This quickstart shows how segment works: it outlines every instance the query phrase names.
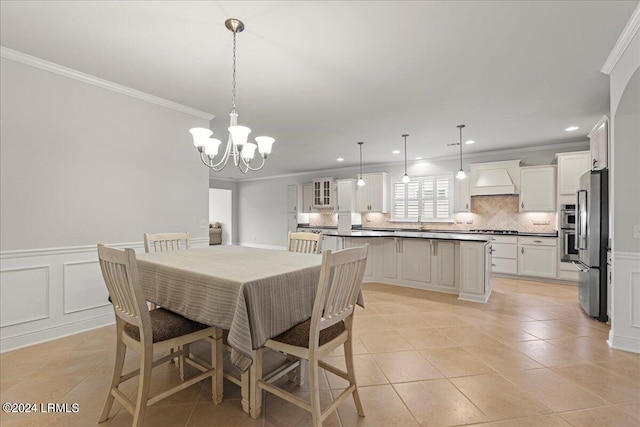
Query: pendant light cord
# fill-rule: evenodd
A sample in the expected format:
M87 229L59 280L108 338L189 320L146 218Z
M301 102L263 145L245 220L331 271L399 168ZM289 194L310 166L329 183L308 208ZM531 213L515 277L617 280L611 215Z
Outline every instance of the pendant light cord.
M404 139L404 163L405 175L407 175L407 151L406 138L410 135L405 134L403 135L402 135Z
M362 178L362 148L363 142L359 142L360 152L360 178Z
M460 168L462 171L462 125L460 128L460 144L459 142L460 148Z

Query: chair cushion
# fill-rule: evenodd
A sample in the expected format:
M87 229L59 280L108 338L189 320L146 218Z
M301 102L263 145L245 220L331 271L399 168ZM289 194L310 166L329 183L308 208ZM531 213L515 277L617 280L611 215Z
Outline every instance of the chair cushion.
M299 347L308 348L309 346L309 335L311 323L311 319L309 319L293 327L272 339L279 342ZM342 321L320 331L319 344L321 346L329 342L342 333L345 329L344 321L343 323Z
M171 311L160 308L149 311L151 319L153 342L161 342L173 338L189 334L204 329L209 328L210 326L188 319ZM130 324L126 324L123 331L136 340L140 341L140 333L138 327Z

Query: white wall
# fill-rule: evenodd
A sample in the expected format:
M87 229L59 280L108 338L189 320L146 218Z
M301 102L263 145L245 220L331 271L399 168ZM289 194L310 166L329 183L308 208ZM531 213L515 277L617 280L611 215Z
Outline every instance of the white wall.
M640 353L640 239L633 237L633 225L640 225L640 201L638 190L640 186L640 170L637 166L640 162L640 34L638 30L640 19L640 4L634 12L635 19L630 19L630 23L635 22L635 34L618 60L610 74L611 114L611 166L613 211L612 233L613 266L612 277L612 315L609 342L612 347ZM625 34L632 34L628 25L618 43L625 39Z
M36 67L5 57L3 52L0 77L1 113L0 176L1 346L5 350L112 322L112 309L107 305L105 287L100 274L95 246L97 242L141 248L144 232L189 231L196 244L208 241L208 230L198 228L198 221L208 219L208 171L203 168L190 140L188 128L207 125L208 120L73 78L68 71L52 72L44 69L55 68L55 64Z
M238 221L239 235L238 240L240 244L284 247L286 243L287 229L286 197L287 185L310 182L313 178L330 176L336 179L345 178L355 178L359 168L345 168L328 171L321 171L267 179L245 180L238 183L239 200L238 205ZM576 151L588 149L587 141L537 149L507 150L464 157L464 168L468 170L468 164L473 163L517 159L522 159L523 166L547 164L555 163L555 154L559 152ZM415 175L448 172L457 172L459 165L459 159L433 161L429 160L410 162L408 166L408 175ZM402 176L405 167L401 162L363 167L363 173L387 171L391 176Z
M221 239L223 244L231 244L232 240L233 219L232 214L232 190L224 189L215 189L209 188L209 223L218 222L221 224L222 232Z
M237 181L233 181L217 179L210 177L209 182L209 187L216 189L223 189L230 190L232 194L232 227L231 232L232 240L232 244L238 244L238 228L238 183ZM215 174L215 172L211 172L211 174Z

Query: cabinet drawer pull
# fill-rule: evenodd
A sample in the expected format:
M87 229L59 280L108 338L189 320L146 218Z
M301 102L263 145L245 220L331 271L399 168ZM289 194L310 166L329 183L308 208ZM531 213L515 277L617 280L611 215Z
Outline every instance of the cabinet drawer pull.
M521 202L521 208L524 208L524 202Z
M495 267L497 265L495 264L491 264L492 267Z
M521 248L521 253L524 254L524 248Z
M532 242L537 243L543 243L543 241L541 240L535 240Z

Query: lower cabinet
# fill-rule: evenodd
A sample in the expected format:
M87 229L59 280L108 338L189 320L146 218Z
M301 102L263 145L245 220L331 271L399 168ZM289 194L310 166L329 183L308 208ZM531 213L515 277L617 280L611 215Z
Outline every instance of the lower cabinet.
M422 239L402 239L402 268L401 277L406 280L428 283L431 283L431 241Z
M399 240L395 238L391 237L386 237L382 239L382 250L383 254L382 261L382 277L389 279L395 279L397 276L397 254L399 251Z
M462 242L442 240L431 240L419 238L387 237L344 237L344 247L360 246L366 243L371 244L363 281L368 282L379 282L450 293L459 293L461 299L479 302L486 302L491 288L491 245L483 242ZM467 252L461 253L464 246Z
M460 286L459 299L480 302L486 302L490 295L492 286L491 277L491 261L492 251L491 244L485 244L478 242L460 242Z
M518 273L521 275L539 277L557 278L557 249L556 245L557 239L553 238L518 237Z
M517 261L518 253L518 240L517 236L493 236L492 247L492 271L495 273L511 274L516 275L518 272L518 265Z

